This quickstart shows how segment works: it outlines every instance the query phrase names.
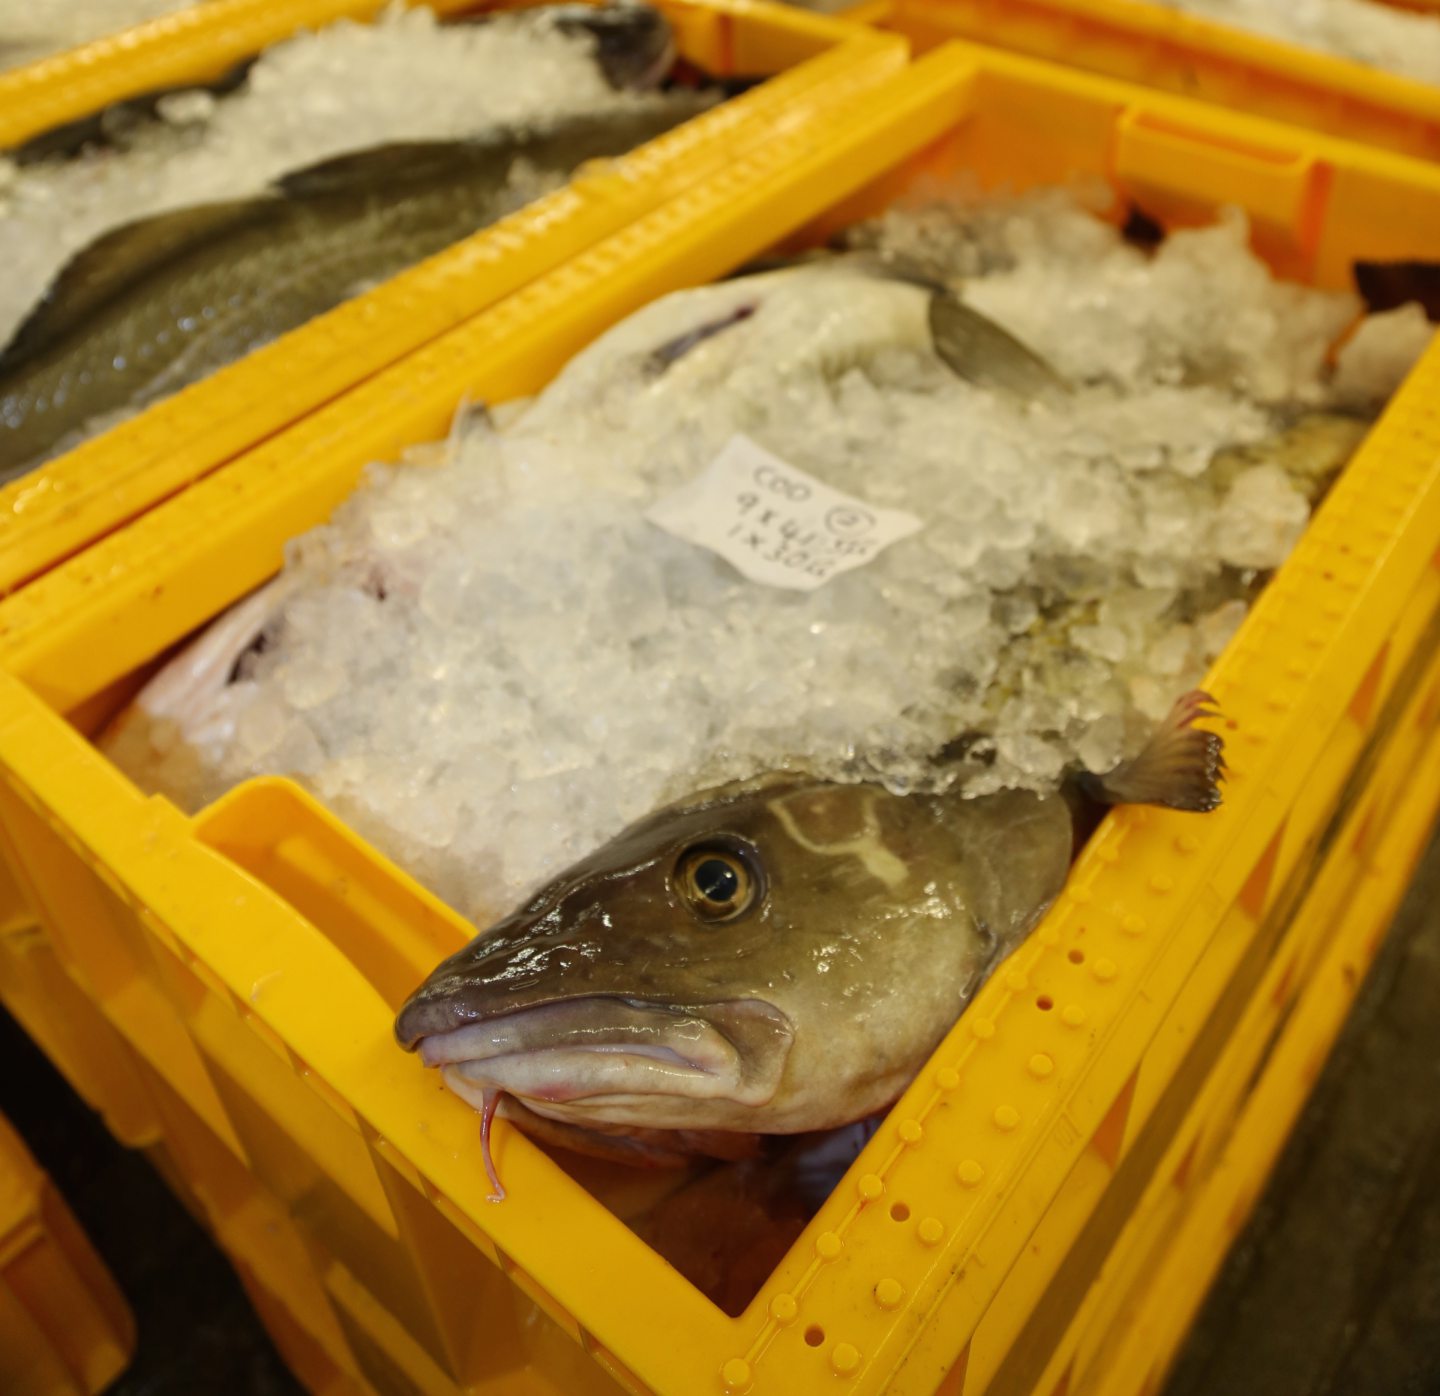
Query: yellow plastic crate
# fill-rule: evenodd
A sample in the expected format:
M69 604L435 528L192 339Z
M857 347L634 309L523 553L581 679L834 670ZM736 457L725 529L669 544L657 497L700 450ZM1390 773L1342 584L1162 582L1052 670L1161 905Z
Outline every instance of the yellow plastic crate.
M745 150L801 119L815 101L857 94L906 62L902 39L762 0L655 0L673 26L680 53L713 75L769 76L771 80L618 159L590 164L563 188L330 312L0 490L0 596L6 593L344 391L738 158ZM208 77L298 29L341 17L374 15L378 0L215 0L9 75L0 75L0 146L158 84ZM501 7L507 0L433 0L431 7L449 15Z
M0 1116L0 1388L9 1396L85 1396L102 1391L127 1366L134 1349L134 1322L122 1295L46 1174L38 1167L9 1123Z
M843 12L846 18L870 22L912 38L919 53L952 39L971 40L1205 101L1244 113L1286 122L1409 155L1440 160L1440 88L1296 45L1139 0L862 0ZM1436 0L1415 0L1413 6L1440 14Z
M1440 239L1440 167L995 51L953 43L860 100L785 133L0 603L0 829L5 853L62 966L132 1047L159 1118L167 1166L204 1212L315 1382L363 1390L719 1393L1104 1391L1116 1371L1139 1392L1166 1358L1203 1285L1166 1244L1257 1189L1274 1142L1345 1002L1333 966L1358 967L1392 897L1440 788L1418 777L1438 763L1433 631L1440 603L1440 350L1432 350L1379 422L1208 681L1226 714L1233 775L1224 809L1202 820L1145 809L1115 812L1088 846L1055 910L974 1003L806 1232L740 1318L725 1318L523 1135L497 1126L510 1202L489 1206L473 1116L390 1041L391 1012L438 957L469 938L469 928L286 781L251 781L194 819L137 792L84 738L124 698L153 656L277 569L284 539L324 518L371 460L443 431L461 396L497 401L538 388L586 341L653 296L718 275L783 237L800 244L883 206L922 176L968 172L993 187L1097 176L1165 222L1189 222L1233 201L1251 213L1259 245L1285 275L1342 286L1351 258L1419 256Z

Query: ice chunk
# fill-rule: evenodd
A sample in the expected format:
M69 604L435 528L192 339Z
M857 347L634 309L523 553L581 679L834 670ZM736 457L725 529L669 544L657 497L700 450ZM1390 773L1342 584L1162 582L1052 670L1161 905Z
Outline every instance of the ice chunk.
M1244 471L1236 479L1221 504L1215 524L1218 553L1222 560L1240 568L1269 569L1279 565L1297 540L1310 514L1305 499L1278 465L1263 464Z
M1435 327L1428 321L1421 306L1413 302L1396 309L1367 316L1339 353L1334 385L1335 394L1341 401L1371 410L1387 401L1433 339Z

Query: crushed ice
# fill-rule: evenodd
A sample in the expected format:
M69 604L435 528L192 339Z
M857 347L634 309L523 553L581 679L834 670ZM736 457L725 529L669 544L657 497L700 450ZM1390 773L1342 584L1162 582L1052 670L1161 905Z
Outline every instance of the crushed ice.
M162 98L160 118L124 132L121 149L95 149L76 159L38 163L19 169L0 161L0 263L0 344L8 339L69 258L109 228L166 210L257 193L278 177L335 155L396 141L457 138L584 114L627 109L664 99L653 94L612 91L594 57L594 40L585 34L561 32L543 12L510 14L482 24L441 24L430 9L388 10L373 25L342 21L273 46L258 59L242 89L218 99L197 90ZM560 183L524 166L513 174L515 208Z
M1156 0L1159 4L1367 65L1429 84L1440 84L1440 14L1400 8L1382 0Z
M1240 623L1255 586L1293 547L1329 474L1363 433L1364 423L1323 409L1389 395L1423 339L1409 312L1370 317L1330 375L1326 348L1361 316L1355 297L1276 282L1250 252L1240 219L1170 236L1152 257L1066 194L1045 191L1007 204L961 204L886 216L863 239L966 278L965 295L1069 376L1075 393L1059 406L1016 401L953 376L915 331L917 289L834 268L790 271L673 294L642 309L575 358L537 399L501 414L463 417L447 450L417 449L407 464L378 467L331 521L290 545L283 619L219 700L174 722L131 726L114 750L139 779L193 809L252 773L290 773L454 906L481 921L654 806L702 784L787 767L911 788L959 782L973 794L1012 784L1047 786L1073 760L1103 770L1136 746L1176 696L1199 679ZM808 594L756 585L714 555L648 524L644 510L702 470L737 431L845 492L922 517L923 530ZM656 374L652 350L748 304L754 310Z

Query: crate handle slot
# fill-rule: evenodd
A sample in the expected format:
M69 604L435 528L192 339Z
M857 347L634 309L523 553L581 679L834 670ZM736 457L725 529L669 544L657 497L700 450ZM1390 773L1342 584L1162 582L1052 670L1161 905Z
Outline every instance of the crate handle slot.
M198 815L192 823L197 839L276 893L327 938L394 1009L437 963L474 936L476 928L446 906L368 844L302 788L285 778L267 777L244 782Z
M1212 114L1213 130L1200 130L1145 104L1127 106L1117 121L1111 173L1119 184L1136 194L1155 213L1182 222L1208 221L1215 209L1232 204L1246 211L1261 238L1276 239L1308 257L1316 246L1323 223L1330 180L1328 164L1298 149L1266 145L1226 128L1231 124Z

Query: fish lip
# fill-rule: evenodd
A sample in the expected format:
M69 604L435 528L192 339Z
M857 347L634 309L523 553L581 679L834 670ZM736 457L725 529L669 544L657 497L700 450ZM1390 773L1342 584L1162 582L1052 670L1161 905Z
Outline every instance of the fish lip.
M763 999L740 999L690 1006L650 1003L611 995L597 994L525 1007L423 1036L416 1045L424 1065L439 1067L448 1086L471 1101L484 1089L501 1089L523 1100L563 1104L664 1095L762 1105L773 1097L795 1036L789 1018Z
M636 1041L635 1029L697 1023L696 1042L709 1041L710 1051L696 1049L687 1054L667 1043L665 1048L676 1061L698 1071L713 1071L738 1054L732 1044L696 1010L601 994L524 1005L505 1013L489 1015L414 1039L408 1050L417 1051L426 1066L459 1065L560 1048L570 1051L646 1054L652 1044ZM524 1043L526 1028L548 1033L542 1047ZM616 1021L629 1016L629 1024Z

